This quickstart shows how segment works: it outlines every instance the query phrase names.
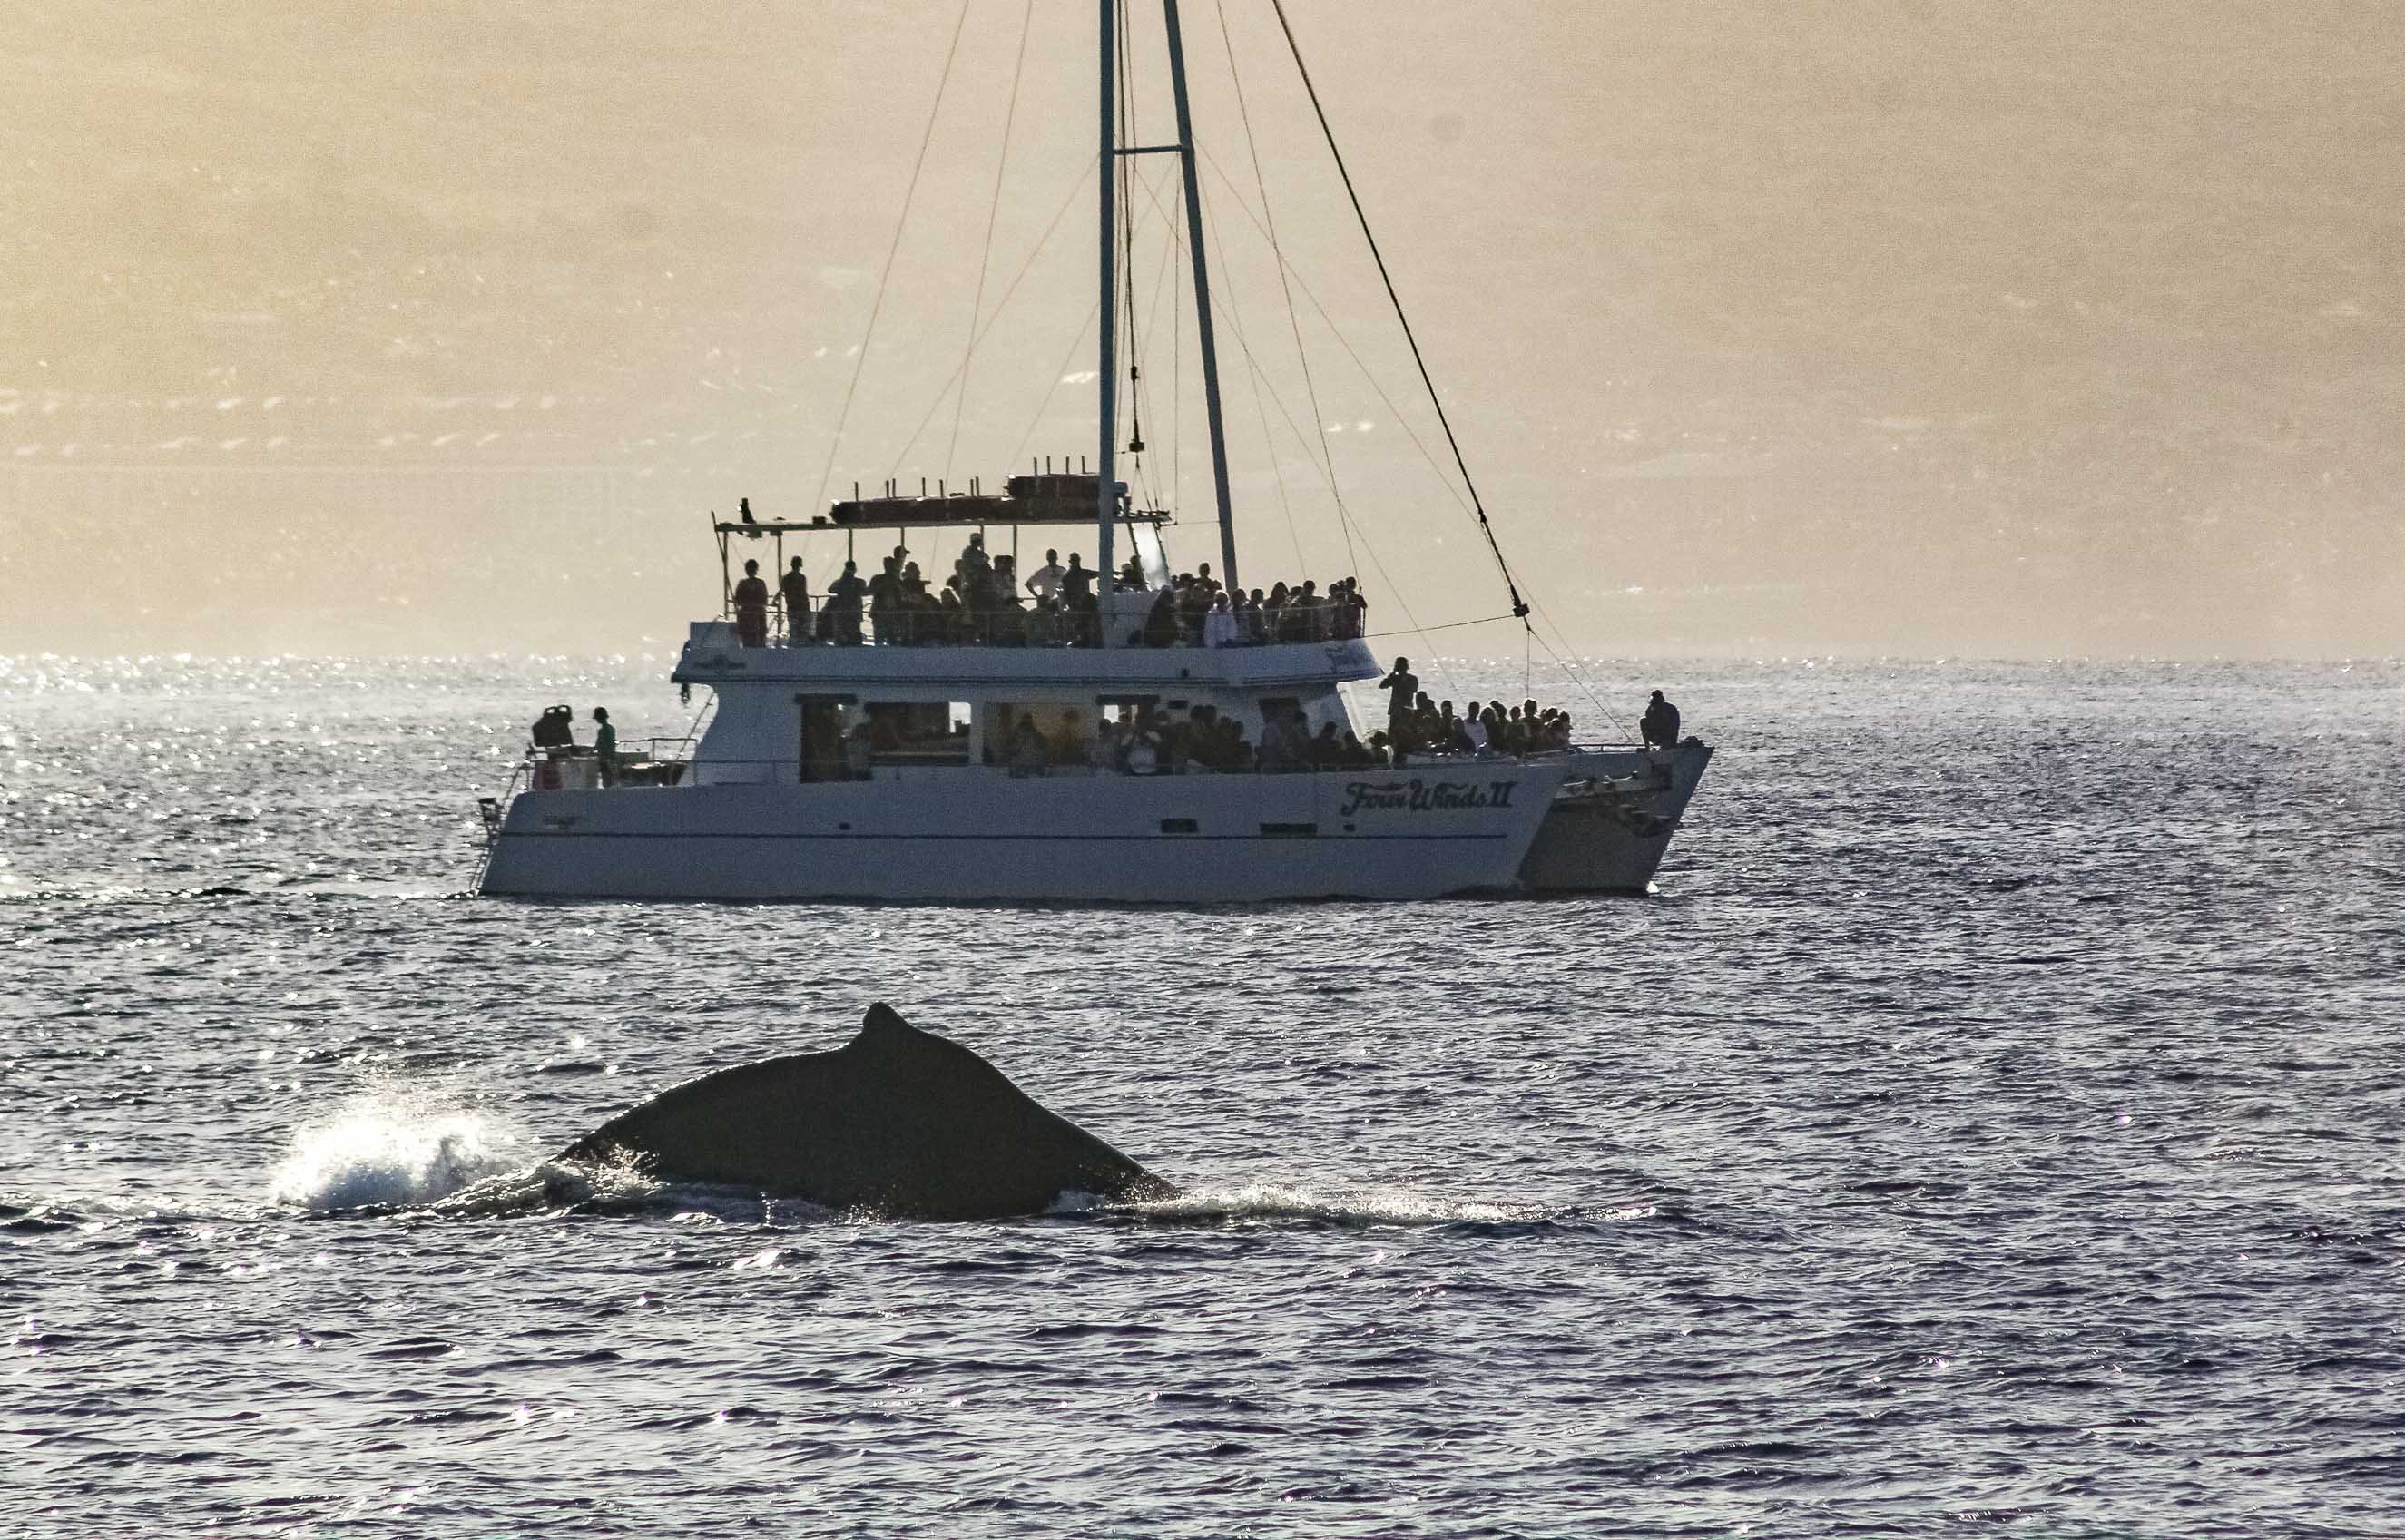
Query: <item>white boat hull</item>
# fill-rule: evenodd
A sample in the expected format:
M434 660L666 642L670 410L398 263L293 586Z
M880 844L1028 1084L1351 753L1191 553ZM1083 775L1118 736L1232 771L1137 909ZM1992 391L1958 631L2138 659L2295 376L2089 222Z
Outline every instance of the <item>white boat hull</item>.
M1710 747L1691 737L1675 749L1581 752L1567 756L1568 773L1518 874L1518 887L1532 893L1643 891L1649 888L1712 754Z
M493 841L481 891L520 897L746 901L848 900L911 902L1207 903L1325 898L1417 899L1512 890L1570 763L1461 761L1409 769L1279 775L1119 776L1076 770L1022 777L991 767L894 768L860 780L526 791L512 799Z

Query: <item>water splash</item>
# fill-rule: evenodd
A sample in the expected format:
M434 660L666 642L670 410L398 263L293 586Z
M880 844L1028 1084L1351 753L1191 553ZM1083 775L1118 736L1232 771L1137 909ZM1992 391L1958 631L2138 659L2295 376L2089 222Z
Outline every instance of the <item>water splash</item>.
M428 1108L408 1098L378 1094L346 1105L330 1119L296 1131L289 1151L272 1177L270 1197L276 1204L321 1211L415 1207L429 1204L511 1169L516 1163L518 1137L482 1114Z
M1289 1222L1344 1226L1471 1224L1532 1224L1563 1217L1565 1211L1526 1204L1506 1204L1465 1200L1400 1188L1369 1187L1315 1190L1276 1183L1245 1184L1190 1189L1170 1198L1132 1204L1120 1211L1146 1220L1169 1223L1204 1223L1228 1220Z
M454 1218L513 1218L568 1212L593 1214L643 1214L672 1208L681 1194L676 1187L646 1172L637 1162L627 1159L592 1163L548 1159L484 1175L443 1197L436 1206L437 1212ZM761 1208L759 1195L752 1194L747 1205L730 1203L730 1209L756 1221Z

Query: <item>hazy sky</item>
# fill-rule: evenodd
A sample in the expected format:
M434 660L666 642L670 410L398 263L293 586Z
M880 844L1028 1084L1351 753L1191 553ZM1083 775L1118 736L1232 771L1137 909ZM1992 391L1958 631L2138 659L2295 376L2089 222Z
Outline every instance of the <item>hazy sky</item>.
M1457 4L1296 0L1288 7L1508 552L1562 631L1591 652L2387 653L2405 646L2405 7L2336 3ZM1092 453L1092 7L1078 0L972 0L855 400L832 441L960 7L952 0L804 5L75 3L14 7L0 58L0 651L656 651L718 595L704 515L747 493L765 512L802 517L852 480L1003 477L1031 455ZM1381 627L1493 616L1504 603L1467 517L1410 439L1434 430L1265 1L1185 2L1218 287L1245 579L1363 575ZM1146 372L1146 483L1186 512L1180 565L1216 557L1188 302L1164 285L1172 161L1145 161L1135 267ZM1145 134L1169 136L1155 12L1136 5ZM1288 321L1230 74L1231 49L1300 316ZM986 315L958 426L949 396L987 251ZM1349 549L1321 469L1311 398L1355 529ZM1498 627L1446 633L1445 651L1519 650ZM1029 33L1006 163L995 180L1023 19Z

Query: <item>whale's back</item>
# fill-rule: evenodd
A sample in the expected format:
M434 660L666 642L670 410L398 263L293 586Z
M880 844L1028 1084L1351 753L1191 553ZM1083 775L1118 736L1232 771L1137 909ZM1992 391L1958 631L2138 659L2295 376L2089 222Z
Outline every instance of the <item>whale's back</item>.
M871 1007L860 1033L840 1050L772 1059L717 1072L676 1087L607 1123L564 1153L573 1160L633 1156L656 1173L688 1180L746 1185L826 1206L935 1219L971 1219L1041 1212L1071 1190L1115 1199L1165 1196L1173 1190L1107 1143L1041 1106L970 1049L909 1025L881 1002Z

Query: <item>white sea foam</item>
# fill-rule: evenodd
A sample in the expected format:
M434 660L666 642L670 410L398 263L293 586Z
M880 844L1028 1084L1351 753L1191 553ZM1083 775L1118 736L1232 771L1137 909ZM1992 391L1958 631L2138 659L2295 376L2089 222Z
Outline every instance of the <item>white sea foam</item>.
M1342 1225L1420 1225L1459 1223L1533 1223L1554 1217L1557 1211L1538 1206L1470 1201L1400 1188L1371 1187L1316 1190L1274 1183L1191 1188L1174 1197L1134 1204L1130 1211L1145 1218L1174 1222L1226 1220L1298 1220Z
M368 1208L413 1207L432 1203L475 1183L505 1171L521 1160L518 1137L482 1114L425 1106L409 1098L379 1094L346 1104L329 1120L299 1129L271 1182L271 1198L278 1204L327 1211Z

